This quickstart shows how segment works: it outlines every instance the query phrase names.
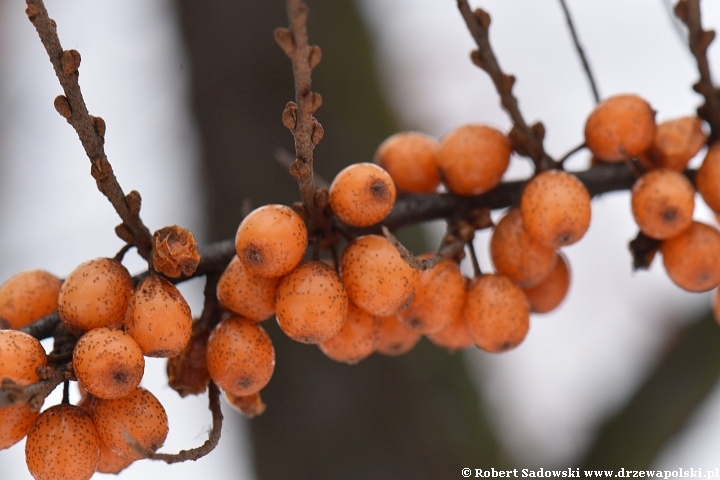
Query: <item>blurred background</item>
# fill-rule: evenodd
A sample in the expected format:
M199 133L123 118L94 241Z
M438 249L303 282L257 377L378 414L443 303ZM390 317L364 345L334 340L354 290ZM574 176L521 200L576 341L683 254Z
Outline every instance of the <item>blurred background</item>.
M450 355L423 340L411 353L393 359L375 355L355 366L336 365L313 347L287 341L272 319L264 323L276 346L277 372L262 396L269 409L251 422L228 408L220 447L198 462L172 466L138 461L121 474L128 478L343 479L460 478L461 468L716 468L720 444L720 333L710 314L711 294L689 294L672 285L658 260L649 271L633 273L627 243L636 235L627 192L608 194L593 201L593 224L582 242L565 249L574 274L569 295L557 312L533 318L527 340L514 351L495 356L475 350ZM246 198L256 206L273 201L288 204L299 199L296 183L272 157L275 147L293 150L292 137L279 121L283 106L294 96L290 63L272 39L273 28L287 24L283 1L130 0L46 0L64 48L76 48L82 55L80 82L90 112L107 122L106 151L122 187L143 194L142 218L153 230L173 223L191 228L201 244L234 236ZM316 171L327 180L348 163L370 160L377 145L393 131L415 129L438 137L467 122L485 122L507 131L511 126L486 75L468 60L474 45L452 0L310 0L309 39L323 48L323 60L312 77L325 102L316 115L327 133L315 153ZM44 268L62 277L86 259L113 255L123 246L112 230L119 220L90 177L88 161L72 128L55 112L51 101L62 91L20 0L0 1L0 283L24 268ZM668 1L567 0L602 96L631 92L641 94L657 111L657 121L693 114L702 99L690 89L698 75ZM491 40L503 70L518 77L514 90L527 121L545 123L547 151L557 159L582 142L584 122L594 104L558 0L472 1L492 14ZM163 451L172 452L202 444L211 423L205 396L182 399L166 385L163 361L149 360L143 384L157 395L168 410L171 431ZM0 453L0 478L27 478L22 443ZM405 231L403 240L417 252L436 248L442 225ZM195 314L200 314L202 282L192 281L181 287ZM720 25L720 3L702 3L705 28ZM506 178L525 178L532 172L528 160L515 158ZM475 238L482 268L490 270L487 232ZM587 169L590 155L581 152L568 163L569 169ZM720 52L715 44L708 50L715 79L719 76ZM716 221L697 197L696 219ZM126 262L131 272L141 271L143 263L131 253Z

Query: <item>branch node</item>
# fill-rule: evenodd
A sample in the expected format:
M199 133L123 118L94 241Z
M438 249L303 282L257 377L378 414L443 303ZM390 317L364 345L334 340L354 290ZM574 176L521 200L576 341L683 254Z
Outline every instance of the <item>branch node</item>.
M486 69L486 67L485 63L484 63L480 52L476 48L476 50L471 51L470 57L473 64L480 68L484 70Z
M309 177L312 172L307 162L304 161L298 158L290 165L290 173L297 179L303 179Z
M93 160L91 164L91 174L97 182L102 182L108 179L112 173L112 167L106 157L101 157Z
M294 131L297 125L297 121L298 107L296 103L290 100L286 105L283 111L282 116L282 122L285 127L292 131Z
M80 53L76 50L72 49L70 50L66 50L62 52L60 60L63 72L67 75L72 75L77 74L81 62L81 58Z
M310 91L305 96L304 94L303 98L308 100L309 106L308 110L311 114L315 112L322 104L322 97L319 93Z
M313 128L311 136L311 140L314 145L317 145L321 141L324 136L324 129L320 123L313 117L312 121L313 125Z
M68 100L65 95L58 95L54 101L54 107L58 113L66 119L70 119L72 115L72 110Z
M277 27L274 32L274 38L276 42L284 52L287 56L291 56L295 52L296 48L295 41L291 32L289 28L283 27Z
M491 18L488 12L478 7L474 12L475 17L479 22L482 28L487 31L491 23Z
M106 131L106 124L103 118L98 116L94 116L90 115L90 118L96 131L98 135L104 139Z

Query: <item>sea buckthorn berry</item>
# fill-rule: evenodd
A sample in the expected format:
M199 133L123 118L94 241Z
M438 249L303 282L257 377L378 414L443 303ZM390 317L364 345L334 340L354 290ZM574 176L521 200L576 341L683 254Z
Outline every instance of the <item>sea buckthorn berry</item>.
M709 149L702 164L696 173L695 180L695 184L704 201L716 214L720 213L720 143L714 143Z
M123 396L136 388L143 376L145 363L142 351L137 343L131 336L120 330L103 327L88 331L79 339L73 351L73 370L81 385L91 394L100 398L115 398Z
M127 435L142 447L153 452L162 446L167 436L169 428L167 415L162 405L152 393L142 387L138 387L125 396L113 399L105 399L95 398L93 405L92 417L97 429L100 439L114 452L124 458L136 460L142 458L142 454L136 451L128 441Z
M0 317L8 321L11 328L18 329L40 318L57 310L58 297L62 281L48 272L40 270L29 270L18 273L6 281L0 288Z
M380 332L380 338L376 348L377 352L383 355L390 356L397 356L408 352L418 343L421 337L421 333L402 324L394 314L390 316L385 316L380 318L381 325Z
M519 209L512 209L500 221L495 227L492 234L490 245L490 252L492 261L497 273L504 275L521 287L527 287L537 284L550 273L557 260L557 255L554 249L539 242L527 232L523 226L522 214Z
M277 290L276 305L276 315L279 326L290 338L303 343L316 344L331 338L339 332L346 318L348 305L348 296L342 281L333 268L319 261L310 261L299 266L289 274L283 278Z
M224 391L225 397L229 404L236 410L249 418L254 418L262 414L266 409L266 405L262 400L260 392L246 396L236 396Z
M438 143L435 139L425 134L414 132L401 132L391 136L381 143L374 156L374 161L387 171L394 181L399 190L419 194L435 192L440 183L436 160L436 155Z
M498 353L514 348L522 342L529 330L529 306L522 290L506 277L495 274L488 274L475 279L470 283L464 314L470 334L474 342L479 348L492 353Z
M212 332L208 340L206 357L208 371L213 381L225 391L236 396L247 396L258 392L268 384L272 376L275 365L275 353L270 337L260 325L238 316L232 316L220 322Z
M383 220L391 211L396 199L396 189L392 177L381 167L371 163L358 163L346 167L336 175L329 189L329 204L334 214L342 221L350 226L363 227L373 225Z
M526 186L522 194L520 207L524 227L530 235L543 244L554 249L575 243L582 238L589 227L591 216L591 199L588 191L582 183L572 174L557 170L550 170L533 177Z
M6 449L14 445L25 437L30 430L38 416L38 412L32 411L29 405L25 404L21 404L0 408L0 450Z
M320 350L327 356L335 361L354 364L374 353L380 337L380 319L349 302L346 319L338 333L331 338L319 343Z
M264 277L276 277L284 275L293 270L301 261L306 249L308 241L308 235L306 226L302 218L290 208L283 205L271 204L256 209L244 218L239 227L236 235L235 242L237 255L250 272L256 275Z
M152 357L172 357L179 354L189 341L192 328L192 317L190 308L180 292L173 284L163 278L156 275L149 275L138 284L128 306L124 324L126 333L133 337L142 350L144 355Z
M45 350L37 339L26 333L13 330L0 330L0 381L4 378L8 378L21 385L26 386L38 381L37 368L47 364L47 356Z
M33 477L38 480L89 479L95 473L100 454L100 442L97 430L90 415L80 407L67 404L59 404L49 408L40 415L28 434L25 449L27 467Z
M706 142L707 137L702 129L702 122L697 116L690 116L670 120L660 123L657 127L652 147L646 152L638 157L641 163L648 168L665 168L677 171L683 171L689 162L699 151Z
M428 339L437 346L452 351L462 350L471 346L474 344L473 340L469 332L466 321L461 311L450 323L440 330L436 332L427 335Z
M376 316L385 316L392 315L405 308L412 302L419 279L418 271L409 266L402 258L397 250L386 238L376 235L368 235L357 238L345 248L341 261L341 276L350 300L358 306Z
M219 279L217 286L217 295L221 306L253 321L262 321L275 314L275 296L282 277L262 277L252 274L238 257L234 256Z
M190 340L186 346L178 356L167 359L166 370L168 378L168 385L176 391L182 397L192 394L197 395L202 393L207 389L210 379L207 369L206 361L207 341L210 333L204 331L194 331L191 336Z
M688 227L692 221L695 191L689 180L682 174L676 171L668 169L657 169L646 173L639 178L632 187L631 196L631 203L633 216L641 231L649 237L661 240L673 237Z
M76 335L94 328L105 327L118 327L122 325L123 320L132 291L132 279L128 271L121 263L109 258L99 258L83 263L71 272L65 280L60 290L58 301L58 312L61 320L72 333Z
M715 228L700 222L693 221L689 228L678 235L662 242L660 249L666 271L673 282L685 290L699 292L710 290L720 284L720 232Z
M419 280L414 300L407 309L401 311L397 314L398 320L406 326L424 334L436 332L443 328L455 318L461 315L466 295L466 282L457 263L447 258L433 267L419 273ZM418 258L422 259L430 258L432 254L425 254Z
M437 163L444 183L452 193L466 196L477 195L490 190L498 184L508 167L512 150L509 140L498 130L488 126L475 124L462 126L448 133L441 139L437 154Z
M650 148L654 141L656 128L654 116L654 112L648 103L637 95L626 94L610 97L598 104L588 118L585 127L585 143L592 153L604 161L613 162L618 162L630 157L637 156Z
M134 460L125 458L118 455L107 447L107 446L98 435L100 447L100 453L96 471L103 473L107 473L116 474L128 467ZM91 394L84 392L80 400L77 405L85 411L92 417L94 398Z
M570 280L570 271L567 259L560 253L555 266L548 276L538 284L528 288L524 288L523 291L528 301L532 312L537 313L547 313L555 309L562 301L568 292Z

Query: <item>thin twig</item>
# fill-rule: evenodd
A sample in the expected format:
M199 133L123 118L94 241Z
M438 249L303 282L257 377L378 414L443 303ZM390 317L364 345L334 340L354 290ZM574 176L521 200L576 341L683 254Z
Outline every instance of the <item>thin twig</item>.
M572 156L576 153L577 153L586 148L586 144L584 143L574 148L565 154L558 162L562 165Z
M275 40L291 60L295 87L295 101L287 104L282 116L283 124L292 132L295 142L296 158L290 168L290 172L298 181L302 200L310 213L310 217L318 224L323 224L322 215L315 207L315 189L313 169L313 150L324 134L322 127L313 115L322 103L322 97L311 89L311 76L313 68L319 63L322 55L319 47L309 44L307 29L308 6L301 0L287 0L287 14L290 28L277 28L274 33Z
M24 332L34 337L39 340L41 340L52 337L58 324L60 323L60 319L59 314L55 311L31 323L20 328L19 330Z
M488 13L481 9L472 12L467 0L457 0L457 5L470 32L478 47L471 55L472 62L486 72L494 83L496 90L500 96L501 104L512 120L513 126L509 136L515 150L520 154L532 158L538 172L560 166L545 152L543 147L544 127L538 122L531 127L527 125L519 109L517 100L511 91L516 77L504 73L501 69L498 61L490 45L488 31L490 23L490 17Z
M481 277L482 273L476 253L472 239L467 244L467 246L469 251L475 277Z
M596 104L600 102L600 95L599 95L596 83L587 59L576 32L573 21L567 6L565 0L559 0L564 13L565 18L572 37L575 48L581 60L585 73L590 85L594 99Z
M709 64L706 53L709 46L715 36L715 32L711 30L707 31L702 29L701 14L699 0L680 0L675 7L675 15L688 27L688 43L691 52L696 60L700 77L699 81L692 88L704 97L705 103L698 108L698 115L710 124L711 131L708 140L708 145L720 140L720 96L714 86L712 81Z
M60 384L68 380L76 380L75 376L70 362L55 369L53 375L49 378L44 380L40 380L30 385L23 386L7 378L3 379L0 385L0 408L16 405L24 404L28 404L34 412L40 409L46 397Z
M276 147L273 152L275 159L282 166L288 169L292 168L292 165L296 158L287 150L280 147ZM314 181L316 188L329 188L331 182L329 182L315 172L313 172Z
M162 461L171 464L178 463L190 460L195 461L209 454L218 444L221 436L223 417L220 404L219 395L219 388L211 381L208 388L209 404L209 408L212 414L212 427L209 433L208 438L201 446L188 450L182 450L176 454L157 453L145 448L138 443L130 437L129 442L133 448L145 458Z
M130 206L125 195L115 176L104 150L105 123L98 117L93 117L89 114L78 83L80 58L80 54L74 50L63 51L58 37L56 24L49 16L42 0L26 0L28 6L26 12L37 31L65 94L55 99L56 110L63 115L75 130L91 163L91 173L97 184L98 189L108 198L123 222L117 230L122 239L135 245L143 258L149 259L151 251L151 233L139 217L139 200ZM140 197L135 191L134 196Z

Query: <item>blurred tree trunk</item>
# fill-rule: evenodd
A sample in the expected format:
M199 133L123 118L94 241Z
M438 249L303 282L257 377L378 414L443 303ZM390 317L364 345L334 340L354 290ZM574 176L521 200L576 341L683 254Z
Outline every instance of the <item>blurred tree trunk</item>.
M467 374L460 354L451 355L424 341L409 354L399 358L372 357L355 366L337 364L323 356L317 347L293 343L280 332L274 319L264 323L276 346L277 366L273 380L262 394L268 410L251 423L255 468L260 479L387 478L458 478L462 467L501 467L504 463ZM293 151L292 135L281 125L281 113L286 102L294 98L291 64L273 41L273 28L287 25L284 1L224 1L200 2L177 0L181 22L191 61L193 106L201 134L203 151L203 180L207 194L209 241L232 237L240 221L242 200L250 198L255 206L271 202L289 204L299 199L298 187L285 168L278 165L272 155L277 146ZM349 1L310 0L309 36L312 43L322 46L323 60L314 73L313 86L323 97L324 103L316 115L325 128L325 137L316 150L316 172L328 180L346 164L370 160L377 145L395 129L374 78L369 43L353 3Z

